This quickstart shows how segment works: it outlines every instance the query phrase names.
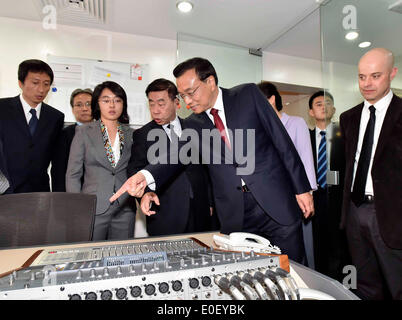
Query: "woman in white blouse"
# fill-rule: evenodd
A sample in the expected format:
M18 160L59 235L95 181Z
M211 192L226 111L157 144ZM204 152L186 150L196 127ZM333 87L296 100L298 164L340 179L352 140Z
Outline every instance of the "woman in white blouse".
M108 200L115 191L119 189L127 179L126 169L131 155L132 137L132 129L128 126L129 118L127 111L127 97L123 88L115 82L107 81L97 86L93 94L91 107L95 122L76 127L76 132L71 146L66 177L66 192L95 194L97 198L95 222L93 236L93 240L124 239L133 238L134 230L136 206L134 199L127 194L111 204Z

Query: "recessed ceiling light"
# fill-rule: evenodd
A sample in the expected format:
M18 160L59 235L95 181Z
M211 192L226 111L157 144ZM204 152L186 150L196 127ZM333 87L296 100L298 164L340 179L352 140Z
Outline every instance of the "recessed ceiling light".
M370 46L371 46L371 42L365 41L367 42L361 42L359 45L360 48L366 48Z
M359 34L359 33L355 31L350 31L352 32L348 32L345 36L346 39L349 40L353 40L357 38L358 38Z
M178 1L176 5L179 11L185 13L186 13L190 12L193 8L193 4L191 2L184 0L182 1Z

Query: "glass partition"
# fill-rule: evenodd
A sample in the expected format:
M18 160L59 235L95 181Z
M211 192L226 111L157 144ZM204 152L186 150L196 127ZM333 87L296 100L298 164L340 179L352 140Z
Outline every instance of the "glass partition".
M363 99L359 93L357 74L358 76L357 65L362 55L369 50L376 47L385 47L394 53L396 66L401 70L402 66L402 45L400 31L402 27L402 6L399 1L399 11L390 7L398 1L394 0L368 0L362 1L354 0L332 0L321 6L320 12L321 24L323 75L324 87L334 96L336 109L335 120L344 111L360 103ZM402 95L402 76L400 72L392 82L392 87L395 94ZM352 32L356 32L353 39L347 41L346 36L353 38ZM367 48L363 46L371 43Z
M218 77L218 83L220 87L229 88L244 83L256 83L261 81L262 77L262 57L250 54L249 49L221 42L200 38L185 34L179 33L177 36L177 64L193 57L202 57L207 59L212 63L216 70ZM181 117L186 117L192 112L183 105L178 113Z
M328 202L326 213L329 223L339 225L342 209L345 169L342 143L337 143L341 140L338 122L341 114L359 104L364 100L359 90L358 79L358 64L361 57L371 49L380 47L391 50L394 54L396 67L402 68L402 44L401 40L402 20L402 1L390 0L333 0L324 2L320 8L321 39L322 49L322 72L323 86L329 98L329 93L333 96L336 113L332 119L333 127L339 129L334 130L331 138L327 140L327 153L328 165L326 198ZM346 279L345 268L351 266L351 259L347 255L344 235L334 232L327 238L337 245L330 246L333 262L336 257L340 265L338 271L344 273L338 280ZM399 96L402 92L402 75L399 71L391 85L393 92ZM395 3L399 4L399 9L391 9ZM335 176L338 175L338 181L334 183ZM326 130L328 135L329 130L327 125ZM316 201L316 193L314 195Z

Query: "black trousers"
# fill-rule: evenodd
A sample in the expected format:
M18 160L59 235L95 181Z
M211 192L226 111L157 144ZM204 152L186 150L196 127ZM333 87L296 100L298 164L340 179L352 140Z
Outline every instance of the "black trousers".
M283 254L287 254L289 259L306 265L306 259L303 239L302 222L302 215L293 225L281 225L273 219L262 209L253 196L251 192L243 192L244 202L244 211L243 232L253 233L261 236L269 240L271 244L279 247Z
M357 275L357 289L356 294L363 299L377 300L384 299L390 296L394 299L402 300L402 250L393 249L388 247L384 242L379 231L374 203L368 204L363 204L358 208L351 202L350 208L346 223L346 230L349 247L353 265L356 267Z
M339 228L342 205L342 189L338 186L329 186L324 189L320 188L314 192L314 203L315 213L312 218L313 230L315 270L341 282L346 275L342 273L344 267L351 264L345 232Z

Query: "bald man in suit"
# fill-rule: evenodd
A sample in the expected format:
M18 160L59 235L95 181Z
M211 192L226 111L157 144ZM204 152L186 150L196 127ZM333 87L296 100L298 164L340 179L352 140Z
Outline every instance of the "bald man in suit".
M364 102L340 115L340 125L345 147L346 162L342 217L342 226L345 227L352 261L357 271L357 294L363 299L384 299L390 295L394 299L402 299L402 172L401 168L402 158L402 99L393 94L390 86L398 71L394 64L393 54L388 50L381 48L376 48L367 52L361 59L358 66L359 86Z

